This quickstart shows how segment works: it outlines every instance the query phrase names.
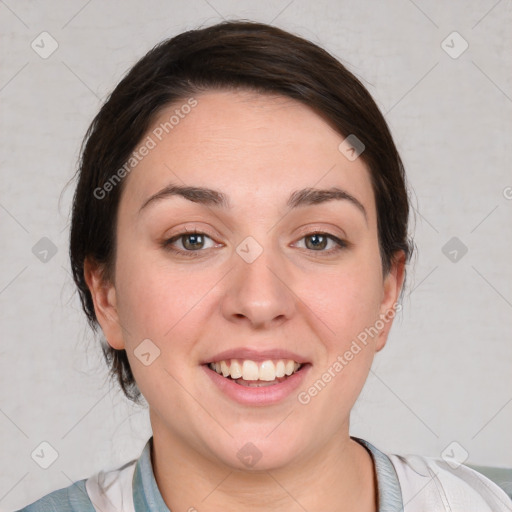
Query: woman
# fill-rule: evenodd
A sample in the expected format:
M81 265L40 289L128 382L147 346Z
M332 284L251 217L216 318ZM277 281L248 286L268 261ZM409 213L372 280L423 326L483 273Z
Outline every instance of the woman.
M366 441L349 436L349 415L368 375L375 353L384 347L397 309L412 245L407 235L409 206L402 164L384 118L362 84L328 53L309 42L273 27L256 23L228 22L180 35L157 46L137 63L114 91L89 128L83 150L73 208L70 250L73 273L86 315L94 328L99 324L106 340L104 354L127 397L137 400L141 392L148 403L153 434L139 459L50 494L22 510L138 511L299 510L316 511L510 511L507 495L483 476L463 466L453 469L441 460L386 455Z

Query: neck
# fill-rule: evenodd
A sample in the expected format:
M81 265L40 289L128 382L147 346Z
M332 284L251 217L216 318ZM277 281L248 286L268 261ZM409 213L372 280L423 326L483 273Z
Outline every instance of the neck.
M377 512L376 481L373 462L367 450L348 436L348 429L341 435L328 441L310 457L304 458L292 465L276 469L258 471L237 469L205 456L173 433L153 426L153 440L152 463L156 481L163 499L171 511L215 511L236 512L249 509L254 512L285 511L317 511L334 510L338 512Z

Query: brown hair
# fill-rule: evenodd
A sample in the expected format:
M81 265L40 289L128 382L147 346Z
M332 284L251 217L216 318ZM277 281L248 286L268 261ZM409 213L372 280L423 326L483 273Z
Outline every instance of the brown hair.
M355 135L366 147L360 156L369 168L376 201L379 242L383 271L387 273L397 252L403 251L408 261L412 252L412 244L408 237L409 204L403 166L386 122L374 101L360 81L329 53L309 41L272 26L246 21L229 21L205 28L189 31L160 43L135 64L111 94L89 127L83 142L72 209L70 252L72 272L86 316L93 329L98 327L92 297L84 277L84 263L87 258L101 265L105 279L112 279L115 259L115 232L117 212L123 186L104 187L125 164L159 112L168 105L211 89L248 89L264 94L279 94L296 100L312 108L343 136ZM137 401L140 397L125 350L116 350L103 342L103 351L112 376L116 376L121 387L128 398ZM95 190L110 190L99 197Z

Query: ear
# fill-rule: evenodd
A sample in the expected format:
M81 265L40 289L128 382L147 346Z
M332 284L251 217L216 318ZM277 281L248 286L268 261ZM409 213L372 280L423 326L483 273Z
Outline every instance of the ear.
M105 276L104 267L91 261L87 258L84 263L84 275L86 283L92 296L97 320L101 327L107 341L112 348L120 350L125 348L122 330L117 310L117 302L115 286Z
M377 336L375 348L378 353L385 345L395 316L400 307L398 301L404 280L405 274L405 261L406 259L404 251L400 251L395 254L392 261L390 270L384 278L383 289L383 296L380 308L380 313L379 318L384 325Z

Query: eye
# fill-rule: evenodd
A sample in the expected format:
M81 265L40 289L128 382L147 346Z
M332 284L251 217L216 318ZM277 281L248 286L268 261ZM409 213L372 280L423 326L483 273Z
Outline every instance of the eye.
M348 243L331 234L322 232L315 232L307 235L300 239L300 241L305 240L305 248L315 252L330 254L335 253L347 247ZM324 249L331 243L331 248L327 250Z
M191 231L193 232L186 232L178 234L169 239L165 240L162 244L164 248L176 253L187 256L193 256L191 257L199 256L199 254L193 254L199 252L203 249L207 249L216 246L211 237L201 232ZM204 245L208 239L213 243L209 247ZM181 248L173 246L177 243L182 246Z
M189 257L199 257L204 249L208 249L217 246L212 238L203 232L193 231L188 231L176 235L168 239L163 241L162 245L165 249L177 254ZM300 246L298 243L305 239L305 249L315 252L328 255L336 253L347 247L348 243L331 234L323 232L313 232L301 238L294 246ZM210 246L205 242L210 241ZM176 247L177 244L182 247Z

